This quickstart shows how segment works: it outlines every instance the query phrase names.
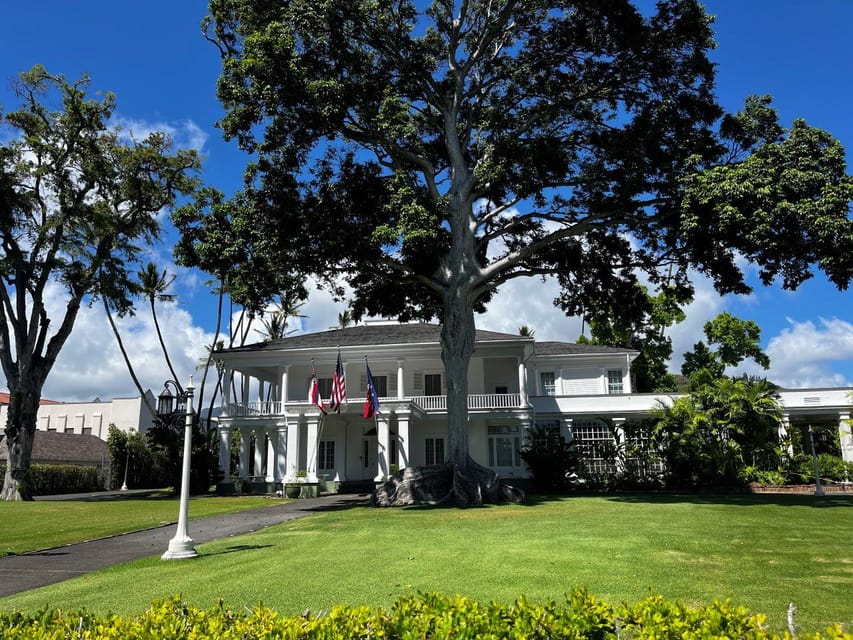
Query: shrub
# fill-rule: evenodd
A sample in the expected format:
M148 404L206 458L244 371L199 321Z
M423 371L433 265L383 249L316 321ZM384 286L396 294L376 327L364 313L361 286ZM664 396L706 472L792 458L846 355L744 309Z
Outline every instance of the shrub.
M829 479L841 482L846 481L853 481L853 463L845 462L841 457L825 453L821 453L817 455L820 475L822 479ZM805 456L798 461L796 469L797 474L806 482L814 482L815 478L814 469L814 462L812 456Z
M30 468L27 474L33 496L101 491L105 489L105 479L103 471L99 468L73 465L56 465L34 464ZM0 473L5 474L5 466L0 466Z
M519 453L531 472L533 486L537 491L546 492L558 492L566 490L569 486L568 476L576 467L578 460L578 456L574 446L566 442L557 429L535 426L529 430L529 438Z
M5 640L45 640L49 638L85 638L92 640L123 638L184 638L230 640L249 638L336 639L365 638L498 638L553 639L658 638L663 639L738 638L756 640L781 638L765 628L765 617L726 601L695 608L657 596L651 596L633 605L611 606L580 589L567 596L565 604L533 604L522 598L510 605L493 602L485 604L460 596L449 597L433 593L400 598L389 611L366 607L336 607L328 613L285 617L259 604L252 610L231 610L221 602L206 611L183 602L179 597L156 603L138 616L96 616L85 611L42 610L34 614L0 612L0 626ZM803 640L830 638L837 640L853 640L853 635L835 625L824 634L802 635Z

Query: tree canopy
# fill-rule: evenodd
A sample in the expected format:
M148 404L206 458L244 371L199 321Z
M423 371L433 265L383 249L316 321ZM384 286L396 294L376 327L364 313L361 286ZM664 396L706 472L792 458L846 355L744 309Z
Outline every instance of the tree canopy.
M8 136L0 136L0 361L11 393L6 434L9 458L3 492L6 499L28 498L27 473L42 386L73 328L81 304L99 298L121 314L130 310L137 288L132 276L142 247L159 237L158 212L173 205L178 195L193 192L198 179L193 175L199 164L195 151L173 151L170 138L159 132L139 141L109 126L116 100L109 92L98 99L87 98L88 77L72 83L37 66L22 75L16 87L20 103L18 110L1 115ZM53 324L46 300L51 287L59 287L66 305Z
M695 0L663 0L646 16L629 1L479 0L290 0L286 1L212 0L204 32L220 51L223 66L217 92L227 112L220 124L226 136L254 154L240 198L254 214L276 221L275 256L295 272L313 274L333 287L343 278L353 290L352 311L407 318L439 318L443 325L442 352L448 378L449 461L467 466L467 367L473 347L475 315L502 284L516 277L555 275L563 289L560 306L577 314L597 300L633 298L641 272L652 287L664 283L683 297L689 296L691 267L710 276L721 293L749 291L739 257L758 264L762 279L794 287L811 276L817 264L838 287L846 287L853 271L853 236L847 210L853 191L840 143L800 120L783 128L768 98L749 98L741 112L725 115L714 97L712 20Z

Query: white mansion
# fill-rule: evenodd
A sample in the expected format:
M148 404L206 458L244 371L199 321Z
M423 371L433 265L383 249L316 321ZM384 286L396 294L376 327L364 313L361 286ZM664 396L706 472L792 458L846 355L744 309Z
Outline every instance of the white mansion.
M221 483L224 490L238 479L273 486L303 476L309 481L380 481L397 468L443 462L447 437L446 384L439 343L440 326L429 324L376 324L308 334L216 352L225 372L223 410L219 420ZM600 420L605 417L617 431L624 422L641 419L661 402L671 402L672 395L634 393L631 387L631 366L637 351L560 342L541 342L529 337L478 330L468 375L469 449L473 459L507 477L524 477L527 473L518 451L531 424L558 427L564 437L583 443L613 439L611 428ZM781 391L785 423L837 424L845 460L853 460L853 442L848 421L853 407L853 389L801 389ZM328 403L339 353L345 371L347 400L339 412L324 413L308 399L312 368L317 372L321 397ZM380 405L377 417L365 419L362 414L367 387L365 359L369 362ZM239 431L239 469L235 478L229 470L233 432ZM243 400L231 396L232 387Z

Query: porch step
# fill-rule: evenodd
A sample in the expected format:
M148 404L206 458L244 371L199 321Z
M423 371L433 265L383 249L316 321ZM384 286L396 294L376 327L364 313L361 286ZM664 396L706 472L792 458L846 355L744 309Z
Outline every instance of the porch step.
M376 487L374 482L370 480L349 480L347 481L341 481L338 493L354 494L372 493Z

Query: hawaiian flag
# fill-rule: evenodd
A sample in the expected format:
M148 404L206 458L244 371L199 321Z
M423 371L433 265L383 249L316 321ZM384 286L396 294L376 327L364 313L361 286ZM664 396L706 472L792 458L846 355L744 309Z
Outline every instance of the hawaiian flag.
M332 381L332 386L330 402L330 409L340 414L341 405L346 402L346 387L345 374L341 359L340 351L338 354L337 363Z
M363 414L365 419L370 418L380 412L379 401L372 375L369 366L366 361L367 385L367 394Z
M309 402L317 406L324 415L326 412L326 407L320 395L319 384L316 372L312 365L312 372L309 387Z

